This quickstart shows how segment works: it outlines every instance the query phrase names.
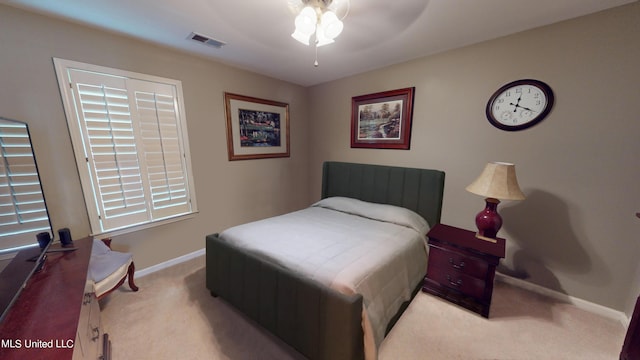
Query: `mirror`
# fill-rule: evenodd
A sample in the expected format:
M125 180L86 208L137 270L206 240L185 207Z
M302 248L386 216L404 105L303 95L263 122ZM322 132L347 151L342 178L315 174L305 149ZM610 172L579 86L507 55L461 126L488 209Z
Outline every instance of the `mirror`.
M26 247L37 246L36 234L48 231L53 239L53 233L42 189L36 161L31 142L28 125L25 123L0 117L0 256L6 257Z
M39 269L46 257L46 252L38 248L37 234L47 232L53 237L51 225L41 185L39 174L27 124L20 122L0 117L0 260L14 258L0 274L0 323L6 315L33 273Z

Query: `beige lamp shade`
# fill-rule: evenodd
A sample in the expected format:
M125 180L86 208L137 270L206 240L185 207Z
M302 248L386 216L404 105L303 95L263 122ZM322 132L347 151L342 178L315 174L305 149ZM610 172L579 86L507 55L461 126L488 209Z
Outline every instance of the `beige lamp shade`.
M467 191L478 195L501 200L523 200L525 197L518 185L514 164L502 162L491 162L486 165L482 173L473 183L466 187Z

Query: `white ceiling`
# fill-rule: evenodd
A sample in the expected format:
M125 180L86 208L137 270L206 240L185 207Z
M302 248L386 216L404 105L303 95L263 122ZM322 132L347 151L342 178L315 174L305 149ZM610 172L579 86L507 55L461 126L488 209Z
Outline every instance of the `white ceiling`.
M576 17L632 2L637 0L351 0L349 13L344 20L344 30L334 44L318 48L319 67L313 67L315 56L314 48L300 44L291 37L295 15L289 8L288 0L7 0L5 4L71 20L193 53L245 69L305 86L313 85L393 64ZM218 49L187 39L192 31L228 43L222 48Z

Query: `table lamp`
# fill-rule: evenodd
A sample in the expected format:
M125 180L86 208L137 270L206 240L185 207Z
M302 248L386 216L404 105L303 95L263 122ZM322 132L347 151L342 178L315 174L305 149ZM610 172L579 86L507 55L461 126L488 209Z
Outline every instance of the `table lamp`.
M517 181L514 164L502 162L492 162L487 164L479 177L465 189L469 192L486 197L486 207L478 213L475 220L478 231L476 237L480 239L495 242L496 235L502 225L502 217L498 214L497 209L500 199L505 200L524 200L525 196L520 189Z

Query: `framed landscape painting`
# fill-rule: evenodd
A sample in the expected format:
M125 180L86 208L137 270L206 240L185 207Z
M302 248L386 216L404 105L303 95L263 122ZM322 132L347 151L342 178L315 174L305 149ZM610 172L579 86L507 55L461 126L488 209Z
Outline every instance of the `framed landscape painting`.
M289 138L289 104L229 93L225 93L225 104L228 152L229 160L238 160L268 158L285 157L290 157Z
M352 97L351 136L351 148L359 148L401 149L408 150L410 146L411 127L414 95L414 87Z

